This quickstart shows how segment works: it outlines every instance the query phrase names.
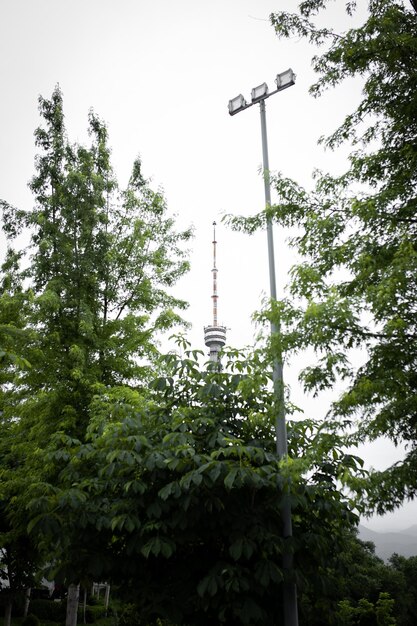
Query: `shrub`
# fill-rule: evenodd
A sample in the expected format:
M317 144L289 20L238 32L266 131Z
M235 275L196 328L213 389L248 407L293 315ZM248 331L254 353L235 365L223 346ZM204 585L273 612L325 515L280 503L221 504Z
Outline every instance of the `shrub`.
M86 623L89 624L93 623L102 618L106 616L106 608L102 605L98 605L94 606L87 606L85 613ZM83 613L83 608L80 604L78 612L79 622L81 620ZM110 613L110 611L107 612Z
M37 616L40 620L44 620L53 621L60 623L65 618L66 610L66 602L58 602L50 600L37 599L30 602L30 610L33 615Z
M50 589L46 587L41 587L37 588L32 588L31 590L31 594L30 596L32 600L45 599L49 599L51 594L50 593Z
M96 606L100 604L100 603L97 597L95 596L89 595L88 598L88 605L91 606Z
M127 604L122 607L121 615L118 622L118 626L177 626L170 621L166 619L158 618L154 621L146 621L140 619L140 615L138 609L135 605L131 604Z

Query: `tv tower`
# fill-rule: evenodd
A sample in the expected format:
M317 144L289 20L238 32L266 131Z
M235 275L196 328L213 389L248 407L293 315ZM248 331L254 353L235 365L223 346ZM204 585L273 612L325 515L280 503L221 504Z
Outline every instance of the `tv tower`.
M209 355L210 361L218 363L219 359L219 353L226 343L226 327L222 326L218 324L218 317L217 302L218 298L217 291L217 278L216 255L216 247L217 243L216 238L216 222L213 222L213 267L212 271L213 281L213 293L212 297L213 309L213 321L212 325L204 327L204 338L205 344L209 349Z

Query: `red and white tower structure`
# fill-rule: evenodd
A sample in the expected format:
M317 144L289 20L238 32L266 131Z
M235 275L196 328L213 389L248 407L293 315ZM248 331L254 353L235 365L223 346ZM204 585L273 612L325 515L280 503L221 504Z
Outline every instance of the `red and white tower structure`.
M209 356L211 361L218 362L220 350L226 345L226 327L222 326L218 324L218 310L217 277L216 254L216 248L217 244L216 237L216 222L213 222L213 267L212 271L213 283L213 293L212 297L213 321L212 325L206 326L204 329L204 338L205 344L209 349Z

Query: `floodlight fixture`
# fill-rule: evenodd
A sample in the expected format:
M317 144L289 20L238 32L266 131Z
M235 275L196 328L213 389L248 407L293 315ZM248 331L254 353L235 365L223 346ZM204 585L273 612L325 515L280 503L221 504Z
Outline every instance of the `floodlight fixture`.
M283 90L295 84L295 80L296 76L292 69L291 68L277 75L275 82L277 86L277 91Z
M243 110L249 106L242 94L240 94L234 98L230 100L228 106L230 115L233 115Z
M265 82L260 85L252 89L251 94L252 104L254 104L268 97L268 93L269 93L267 84Z

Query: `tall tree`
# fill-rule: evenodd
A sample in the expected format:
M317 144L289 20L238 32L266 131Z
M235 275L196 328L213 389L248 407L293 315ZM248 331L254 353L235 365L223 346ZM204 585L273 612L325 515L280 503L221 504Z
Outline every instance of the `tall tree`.
M417 484L417 330L416 323L417 301L417 195L417 17L414 5L398 0L371 0L359 3L369 11L363 24L340 33L316 24L316 16L322 18L327 4L326 0L308 0L299 3L296 13L279 12L270 16L278 37L302 36L315 46L324 46L324 53L313 56L312 64L319 77L310 92L317 98L328 88L336 88L348 77L362 77L363 97L358 106L328 138L320 140L331 150L346 142L353 146L347 171L341 177L316 172L314 191L308 192L294 181L277 174L273 179L277 194L276 204L270 210L270 215L279 225L298 227L298 234L290 241L302 260L292 269L290 285L291 300L279 304L284 347L290 354L308 348L314 348L315 360L300 373L305 389L317 393L342 379L345 390L331 408L333 418L356 426L355 441L372 440L382 436L407 446L404 460L375 475L368 492L367 505L381 512L392 509L416 494ZM249 220L233 219L235 227L250 230L265 223L265 213ZM362 363L359 367L350 359L351 349L360 349ZM356 1L345 4L347 24L356 7Z
M56 88L50 101L40 97L40 110L44 123L35 133L39 153L36 162L36 174L30 183L35 199L34 210L25 213L3 203L7 233L13 234L22 226L29 226L31 234L31 258L23 274L31 289L33 305L28 323L36 334L29 346L28 358L37 364L28 371L21 374L14 387L30 390L25 399L25 413L36 416L37 408L48 406L50 420L42 419L43 428L49 423L52 432L64 428L79 432L88 422L86 411L95 383L113 384L137 382L146 375L146 369L156 351L156 331L168 329L181 321L174 309L182 309L187 305L169 294L169 289L189 267L180 245L191 237L190 231L175 232L173 219L167 216L166 203L161 193L152 191L142 174L140 159L135 161L127 190L119 191L111 166L106 127L91 111L89 117L90 147L71 144L66 137L61 91Z
M55 466L45 463L44 450L50 438L57 432L83 439L89 423L91 402L98 386L147 385L149 372L157 353L157 334L182 323L179 312L187 304L171 295L170 289L189 267L183 246L191 237L190 230L177 232L161 192L152 190L143 176L139 158L135 161L127 188L119 190L111 165L106 127L92 111L89 115L90 147L71 143L65 133L62 92L56 87L50 100L41 97L38 104L43 124L34 132L39 153L36 159L36 173L30 184L35 200L32 211L17 210L2 200L4 231L10 241L25 227L31 236L29 255L19 266L20 256L10 252L2 273L4 291L0 303L0 339L18 339L19 328L23 333L23 352L16 352L6 344L0 355L6 365L1 375L1 420L7 419L14 436L6 439L16 463L9 485L20 485L19 492L10 499L5 514L18 528L24 517L26 499L34 482L42 481L53 489L57 475ZM27 361L32 367L20 368L19 358ZM66 582L79 582L75 571L74 579Z

